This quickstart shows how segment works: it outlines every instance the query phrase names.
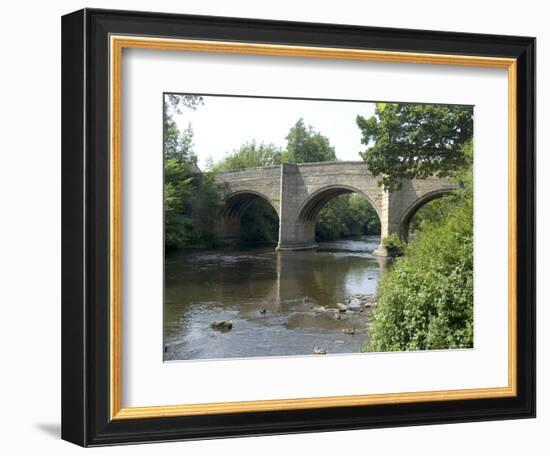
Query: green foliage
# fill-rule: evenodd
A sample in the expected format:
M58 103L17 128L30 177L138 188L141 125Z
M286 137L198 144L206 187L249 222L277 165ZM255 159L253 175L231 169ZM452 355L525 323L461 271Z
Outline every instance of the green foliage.
M165 159L165 179L164 192L165 214L165 245L167 249L181 248L189 245L204 244L210 245L215 242L213 231L216 215L220 202L219 190L213 176L194 172L190 165L174 158Z
M284 162L301 163L331 161L336 160L335 150L330 144L329 139L314 130L312 126L306 126L303 119L301 117L290 130L286 138L287 142L287 147L283 158Z
M467 166L467 157L465 157L463 146L473 137L473 111L471 107L461 106L427 105L388 103L377 103L375 115L367 119L357 115L357 124L362 134L362 142L367 148L361 154L373 175L380 176L382 185L387 189L392 191L401 188L400 179L425 178L434 175L441 177L452 176Z
M220 207L221 199L221 193L213 174L208 174L200 173L193 176L193 190L186 203L186 211L190 214L193 225L193 229L190 238L191 244L212 246L217 243L214 233L214 227L217 222L217 215Z
M472 141L467 141L462 148L467 166L462 170L458 170L452 178L461 186L461 189L443 197L431 201L420 208L414 215L409 223L409 233L418 233L427 228L443 221L455 208L462 198L466 196L465 193L471 193L473 185L473 175L472 171L473 159L473 152Z
M455 207L441 219L432 223L426 221L417 240L410 243L404 257L397 259L381 282L378 292L378 304L374 313L374 320L368 351L391 351L466 348L473 346L473 201L471 187L467 187L453 197Z
M193 179L183 163L173 158L165 160L164 210L165 212L165 247L170 248L181 247L190 242L191 233L193 228L191 218L188 211L184 211L184 206L193 191L192 183Z
M181 133L174 121L169 121L166 129L165 130L165 146L164 151L165 159L175 159L187 163L197 170L199 169L196 167L197 159L193 149L193 130L191 124Z
M166 94L165 96L163 114L163 147L165 159L175 158L181 161L185 161L196 165L197 159L193 151L193 133L191 125L188 125L187 129L182 132L178 129L176 122L174 121L173 114L181 114L185 109L194 110L199 106L203 104L203 98L199 96L189 95Z
M264 167L277 165L281 163L283 154L282 150L274 145L261 143L257 144L254 140L244 144L238 149L227 155L223 160L212 166L212 171L227 171L236 170L254 167Z
M368 234L378 234L380 231L380 223L376 212L368 201L362 196L355 194L350 195L342 195L332 200L320 211L316 226L316 238L319 240L331 240L346 237Z
M284 163L300 163L330 161L336 160L335 150L330 144L328 138L315 131L312 126L306 126L301 117L291 128L286 138L288 146L284 149L271 144L258 143L254 140L245 143L238 149L227 155L219 162L212 166L212 170L221 172L256 167L275 166Z
M200 106L204 105L204 100L202 96L195 95L175 94L165 94L165 107L180 115L185 109L196 110Z
M164 157L175 157L182 154L179 153L180 147L180 132L175 121L171 117L167 117L165 113L164 126L164 131L163 135L164 141L164 148L163 146L164 153Z
M241 221L241 241L247 243L276 243L278 240L279 220L277 214L271 205L265 200L261 198L257 198L247 209L242 216Z
M453 179L460 183L460 188L442 199L433 201L418 212L418 237L405 248L405 256L396 260L381 281L378 292L378 304L375 310L368 351L391 351L466 348L473 347L473 155L472 140L467 140L461 147L465 165L455 171Z
M465 194L471 196L473 193L473 142L472 137L461 146L461 148L464 158L465 165L454 173L452 177L460 186L462 190L459 193L463 195Z
M397 255L402 254L405 249L405 244L396 233L392 233L382 238L382 246L387 250L390 255Z
M420 208L414 215L410 221L409 226L409 233L417 234L427 227L431 226L440 221L444 220L447 215L454 209L454 198L443 197L431 201Z
M165 99L164 114L164 182L165 238L165 249L180 248L195 244L210 244L214 242L213 229L216 214L219 207L219 192L213 176L200 173L196 165L196 156L193 150L193 134L191 125L181 133L172 117L172 112L181 113L184 108L195 109L202 104L202 97L171 95L167 95Z

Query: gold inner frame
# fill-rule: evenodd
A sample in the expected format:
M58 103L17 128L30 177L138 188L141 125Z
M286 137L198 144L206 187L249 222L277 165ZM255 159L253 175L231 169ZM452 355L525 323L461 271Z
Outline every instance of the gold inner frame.
M517 197L516 193L517 171L517 59L475 56L432 54L265 44L160 38L111 35L110 41L110 286L110 419L132 419L265 411L272 411L368 405L511 397L517 394L517 222ZM122 50L129 48L178 51L261 55L343 60L352 60L497 68L507 69L508 73L508 320L508 385L504 387L360 395L195 404L185 404L166 406L122 407L122 335L122 237L122 151L121 138Z

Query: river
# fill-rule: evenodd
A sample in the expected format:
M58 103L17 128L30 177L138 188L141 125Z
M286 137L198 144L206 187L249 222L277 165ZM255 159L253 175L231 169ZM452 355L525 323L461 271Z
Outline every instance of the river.
M317 250L293 252L276 252L273 247L230 247L208 251L180 252L167 254L165 265L164 354L166 361L183 360L302 355L310 355L316 351L321 353L358 353L368 341L368 325L381 271L385 266L384 260L373 256L372 252L379 244L379 236L363 236L359 238L320 243ZM212 322L222 320L232 321L232 330L220 331L211 327ZM338 310L338 303L347 305L348 311Z

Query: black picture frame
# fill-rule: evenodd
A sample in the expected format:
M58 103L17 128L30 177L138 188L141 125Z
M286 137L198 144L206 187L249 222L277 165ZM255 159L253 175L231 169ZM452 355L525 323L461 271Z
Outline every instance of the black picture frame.
M489 35L216 17L91 9L85 9L64 16L62 20L62 438L79 445L90 446L159 441L373 428L535 417L535 83L535 38ZM293 45L457 55L517 58L517 219L521 221L517 227L517 395L513 397L257 412L118 420L110 419L109 286L110 282L109 249L109 38L112 34Z

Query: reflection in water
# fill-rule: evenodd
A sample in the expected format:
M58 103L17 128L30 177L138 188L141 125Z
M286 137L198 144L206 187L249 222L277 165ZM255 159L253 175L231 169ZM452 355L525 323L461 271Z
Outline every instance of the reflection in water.
M367 325L371 311L366 295L375 295L384 260L374 257L371 252L379 245L379 236L365 236L358 239L322 243L316 251L276 252L273 247L251 248L231 248L202 252L182 252L166 256L165 277L165 360L176 360L271 356L310 355L316 346L323 348L329 353L358 353L367 341ZM215 331L209 326L215 320L232 320L233 326L229 332ZM337 303L345 303L349 311L339 313Z

